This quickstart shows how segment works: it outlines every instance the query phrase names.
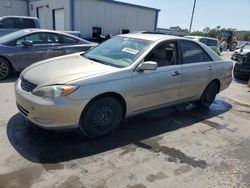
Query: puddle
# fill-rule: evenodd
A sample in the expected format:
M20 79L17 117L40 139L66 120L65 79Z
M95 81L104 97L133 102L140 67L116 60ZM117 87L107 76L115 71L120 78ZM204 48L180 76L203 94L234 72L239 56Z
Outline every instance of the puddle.
M137 184L132 186L131 185L127 185L127 188L146 188L148 187L142 184Z
M147 181L152 182L157 181L155 180L160 180L168 178L169 177L162 172L158 172L157 174L151 174L146 177Z
M235 110L233 111L244 113L250 114L250 111L240 110Z
M86 186L82 185L82 184L79 177L74 175L73 175L69 177L59 186L57 187L60 188L65 188L76 187L83 188L87 188Z
M203 169L207 167L208 165L206 161L204 160L195 160L195 158L193 157L187 156L186 154L179 150L174 148L172 148L165 146L160 146L157 140L151 139L150 140L146 140L142 142L136 143L137 146L148 150L152 152L159 153L161 153L167 156L166 160L170 162L174 162L176 163L178 162L182 164L186 164L191 166L195 168L199 168Z
M43 168L47 171L52 170L59 170L64 169L64 164L56 163L54 164L42 164Z
M120 153L119 156L122 156L132 152L135 152L137 148L135 146L131 145L127 146L126 146L122 148L123 150L124 151Z
M201 122L207 125L212 128L217 129L215 130L220 130L225 129L233 133L237 131L236 130L230 129L227 127L230 125L226 124L219 124L219 123L208 120L205 120ZM204 134L210 130L212 129L209 129L202 132Z
M16 171L5 174L0 175L0 180L1 184L0 186L1 188L14 187L30 187L35 181L39 179L44 169L39 166L33 166L35 167L30 167Z
M192 168L189 166L182 166L179 168L174 170L173 173L177 176L178 176L182 174L188 173L188 172L192 171Z

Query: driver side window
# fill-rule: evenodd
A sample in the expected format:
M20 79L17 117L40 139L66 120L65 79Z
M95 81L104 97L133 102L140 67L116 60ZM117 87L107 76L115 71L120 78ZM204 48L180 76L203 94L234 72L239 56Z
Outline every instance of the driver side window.
M168 43L161 44L152 50L149 55L145 58L145 61L153 61L158 63L158 67L160 67L172 65L176 65L177 63L177 46L176 42L166 42Z

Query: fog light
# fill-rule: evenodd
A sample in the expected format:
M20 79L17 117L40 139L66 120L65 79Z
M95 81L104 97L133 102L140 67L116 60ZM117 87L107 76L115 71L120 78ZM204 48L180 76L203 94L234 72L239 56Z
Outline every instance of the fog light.
M35 121L40 124L48 125L53 123L53 121L52 120L37 118L35 118Z

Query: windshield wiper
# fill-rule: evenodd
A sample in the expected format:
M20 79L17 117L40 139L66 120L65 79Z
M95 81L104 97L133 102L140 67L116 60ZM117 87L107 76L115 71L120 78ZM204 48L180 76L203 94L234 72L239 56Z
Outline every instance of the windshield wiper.
M85 57L87 56L83 55L85 58L99 63L111 66L111 64L99 59L90 57Z

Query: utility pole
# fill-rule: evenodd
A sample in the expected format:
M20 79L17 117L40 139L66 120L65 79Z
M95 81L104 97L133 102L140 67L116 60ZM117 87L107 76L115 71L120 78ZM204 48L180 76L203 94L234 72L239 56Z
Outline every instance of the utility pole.
M192 26L194 14L196 4L196 0L194 0L193 9L190 23L189 33L191 33Z

